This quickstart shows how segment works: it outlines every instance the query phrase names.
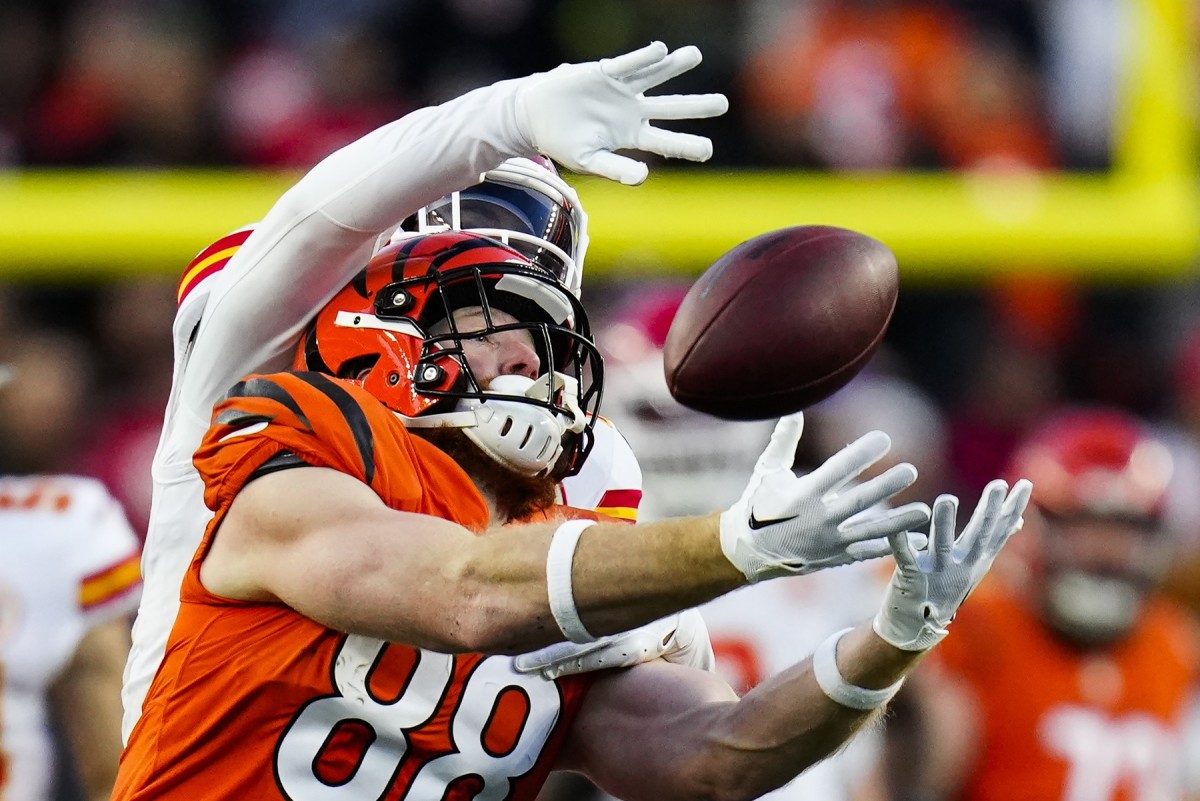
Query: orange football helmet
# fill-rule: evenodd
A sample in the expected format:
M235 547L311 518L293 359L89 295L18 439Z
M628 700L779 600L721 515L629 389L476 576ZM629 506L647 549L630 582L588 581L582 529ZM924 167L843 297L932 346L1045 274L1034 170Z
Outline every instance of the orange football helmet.
M398 238L377 252L362 271L320 310L302 337L293 365L296 369L317 371L356 382L403 418L410 427L456 426L496 459L526 474L568 475L578 471L592 444L591 430L601 397L603 370L583 307L554 275L500 242L477 234L454 231ZM463 352L463 342L513 330L529 331L544 374L535 379L506 375L489 387L481 386ZM476 331L459 331L452 312L463 307L481 307L486 327ZM492 311L500 309L518 320L514 323L496 324Z

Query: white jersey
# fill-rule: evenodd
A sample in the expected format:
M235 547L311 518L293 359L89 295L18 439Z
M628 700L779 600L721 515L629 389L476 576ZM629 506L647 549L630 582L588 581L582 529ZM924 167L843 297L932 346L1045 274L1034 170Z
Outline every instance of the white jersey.
M637 459L626 440L610 420L599 417L594 427L594 443L579 473L562 481L559 489L560 501L566 505L581 509L592 510L633 523L637 521L642 494L642 476Z
M3 757L7 762L8 780L0 794L13 801L42 801L51 797L55 750L49 724L47 690L69 663L89 628L133 612L139 588L138 541L118 502L96 480L64 476L4 477L0 477L0 667L4 671L1 708Z
M172 387L162 434L153 463L153 502L143 560L144 595L133 632L133 646L125 673L123 736L127 742L163 654L177 612L182 578L211 516L203 501L203 483L191 460L208 427L213 406L228 388L247 374L287 369L304 326L368 261L375 248L407 216L438 197L478 182L482 173L510 157L535 155L516 127L514 108L517 82L505 81L467 94L443 105L419 110L360 139L325 159L282 197L261 222L204 250L192 263L179 287L181 304L173 329L176 357Z

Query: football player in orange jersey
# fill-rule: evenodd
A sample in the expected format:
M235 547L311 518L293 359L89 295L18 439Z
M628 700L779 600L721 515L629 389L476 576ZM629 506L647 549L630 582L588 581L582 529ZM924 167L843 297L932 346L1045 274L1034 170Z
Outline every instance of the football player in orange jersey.
M952 616L1019 524L1030 486L995 481L960 535L956 534L956 499L944 495L935 503L929 548L915 553L906 532L930 515L921 504L860 515L911 483L916 471L905 463L857 485L849 483L888 451L886 434L870 433L801 479L790 471L801 423L799 416L782 419L740 500L722 514L633 526L580 519L496 527L552 502L554 482L586 457L602 384L602 367L577 298L555 277L493 239L456 232L399 239L318 312L297 353L295 372L247 377L218 404L196 460L214 516L182 584L180 609L165 655L124 754L115 799L288 798L530 799L551 769L582 770L622 798L755 797L787 780L845 740L894 694L907 671L942 637ZM625 670L559 677L517 670L513 655L568 639L578 642L621 631L754 581L806 573L895 551L898 567L876 619L828 638L813 657L738 699L715 675L679 665L653 661Z
M1170 540L1160 521L1172 461L1166 448L1137 420L1114 410L1068 410L1047 421L1018 448L1011 468L1036 482L1027 530L991 580L982 586L955 622L955 633L916 676L908 689L924 739L907 730L895 747L919 752L899 797L976 801L1020 800L1109 801L1194 798L1184 782L1186 719L1196 686L1199 651L1194 622L1157 593L1157 584L1170 559Z
M298 338L315 311L347 283L393 231L423 205L498 171L513 172L513 159L545 153L569 169L636 185L646 178L647 165L616 153L627 147L675 158L706 160L712 152L707 138L658 128L655 121L712 117L726 111L724 96L693 94L647 95L650 90L699 65L702 56L694 46L670 51L660 42L616 58L561 66L548 72L497 82L436 106L415 111L347 145L319 163L282 197L258 223L219 240L198 254L179 283L179 308L172 329L175 357L171 392L152 466L153 504L143 555L144 589L123 684L123 736L127 739L142 712L146 693L161 663L179 604L179 588L211 514L204 504L204 485L191 460L208 427L211 409L229 386L247 374L285 369L291 362ZM588 473L568 478L568 503L629 517L637 495L637 464L611 427L597 423ZM606 462L633 477L606 487ZM553 234L551 245L567 244L555 230L539 227L538 234ZM582 254L582 235L572 243L576 255ZM565 283L579 274L559 273Z

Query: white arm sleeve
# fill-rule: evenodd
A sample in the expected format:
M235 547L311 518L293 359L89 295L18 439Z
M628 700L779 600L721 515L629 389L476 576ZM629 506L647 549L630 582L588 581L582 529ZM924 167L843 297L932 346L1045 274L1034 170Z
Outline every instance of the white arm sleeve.
M206 427L213 403L236 381L248 373L286 368L304 325L320 307L365 266L378 235L394 227L421 206L449 192L478 182L480 174L512 156L533 155L533 148L518 131L513 109L518 79L476 90L439 106L418 110L357 140L322 161L279 200L217 278L192 345L178 389L179 410Z

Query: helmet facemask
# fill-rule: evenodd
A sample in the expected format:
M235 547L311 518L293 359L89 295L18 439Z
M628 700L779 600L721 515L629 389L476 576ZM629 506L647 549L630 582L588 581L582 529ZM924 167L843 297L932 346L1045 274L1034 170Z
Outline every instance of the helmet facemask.
M559 477L576 473L592 444L592 428L600 401L603 367L588 330L585 312L574 297L550 287L538 270L502 264L436 273L437 288L420 321L426 335L414 377L416 392L442 402L420 417L408 420L409 426L461 425L466 435L485 451L522 473L546 473ZM468 353L472 345L517 332L528 334L540 367L536 377L516 374L497 375L489 381L475 370ZM466 330L459 324L459 312L479 309L472 318L482 322ZM445 381L447 360L457 366L457 379L449 384Z
M383 248L360 275L320 312L296 357L297 368L318 370L357 382L391 408L411 428L456 427L487 454L518 473L560 478L578 471L591 447L594 418L600 403L603 370L582 306L553 276L493 240L467 233L446 233L427 236L411 236ZM482 375L468 356L495 339L514 336L527 340L537 355L537 368L530 366L525 375Z

